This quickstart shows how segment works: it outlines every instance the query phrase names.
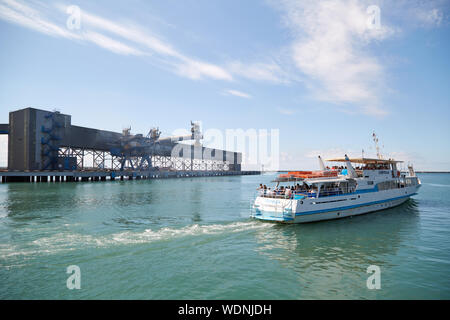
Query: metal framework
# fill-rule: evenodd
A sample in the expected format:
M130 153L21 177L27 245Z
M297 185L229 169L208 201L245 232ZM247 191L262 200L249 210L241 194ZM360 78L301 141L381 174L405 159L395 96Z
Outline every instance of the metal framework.
M76 157L76 162L77 170L87 170L91 169L100 170L116 170L118 171L122 169L127 170L148 170L152 169L186 171L229 171L229 163L225 161L206 159L193 159L180 157L176 157L155 155L147 157L128 157L126 158L112 155L110 152L87 149L64 147L59 148L58 156L63 157ZM150 167L148 160L152 161Z

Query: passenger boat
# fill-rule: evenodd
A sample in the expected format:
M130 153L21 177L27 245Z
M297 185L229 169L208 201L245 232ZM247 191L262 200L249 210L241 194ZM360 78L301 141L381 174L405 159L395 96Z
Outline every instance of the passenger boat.
M407 173L399 172L397 164L403 162L391 159L373 158L349 158L346 154L344 158L326 160L346 165L326 168L320 156L319 157L320 171L295 171L280 175L275 181L277 185L273 188L260 188L252 207L252 217L256 219L288 223L302 223L341 218L358 215L385 209L400 205L417 193L421 183L414 171L413 167L409 164ZM357 165L356 169L353 164Z

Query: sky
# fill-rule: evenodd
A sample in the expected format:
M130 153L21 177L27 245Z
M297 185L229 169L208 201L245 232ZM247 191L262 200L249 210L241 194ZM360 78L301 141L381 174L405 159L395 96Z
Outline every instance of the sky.
M450 1L437 0L379 1L330 0L324 1L279 0L219 1L204 0L128 1L38 1L0 0L0 123L7 123L9 111L30 107L59 111L72 115L72 124L115 131L131 126L134 133L145 133L157 125L166 136L189 128L189 120L201 120L203 132L224 132L229 129L279 131L279 169L318 169L316 157L357 156L376 156L371 132L378 134L383 156L412 162L417 170L450 171L450 16ZM3 135L0 139L0 166L6 166L7 139ZM209 146L222 147L218 141L204 141Z

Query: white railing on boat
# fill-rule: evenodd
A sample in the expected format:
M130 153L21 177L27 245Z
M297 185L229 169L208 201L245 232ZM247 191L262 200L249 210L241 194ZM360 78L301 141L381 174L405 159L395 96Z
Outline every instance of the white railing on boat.
M259 192L259 196L267 198L284 199L290 199L313 198L317 198L317 192L303 191L296 191L292 192L288 195L286 195L284 191L276 191L260 190ZM341 190L328 190L324 191L319 192L319 198L323 197L341 195L346 194L348 193L345 193Z

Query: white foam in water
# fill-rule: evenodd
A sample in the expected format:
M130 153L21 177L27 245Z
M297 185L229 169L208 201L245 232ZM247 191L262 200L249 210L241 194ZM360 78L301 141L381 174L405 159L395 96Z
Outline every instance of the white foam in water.
M195 224L178 229L164 228L155 231L148 229L141 233L125 232L113 236L113 241L119 243L143 243L161 240L167 240L179 237L205 235L209 235L220 234L228 232L235 233L255 229L265 228L271 225L255 222L238 222L234 223L228 224L201 225Z
M75 250L80 247L105 247L117 245L142 244L191 236L210 235L217 235L227 233L233 233L271 228L272 224L263 223L253 221L249 222L238 222L227 224L200 225L196 224L177 229L167 227L156 230L147 229L141 232L135 232L129 231L108 235L98 236L68 233L59 233L52 236L38 239L33 241L30 245L39 247L35 249L28 249L13 248L6 246L0 248L0 257L4 258L19 255L48 254L54 254L63 251L68 251Z
M142 232L126 232L115 234L110 238L105 239L106 244L128 244L145 243L164 240L169 240L171 239L189 236L210 235L220 234L228 232L233 233L246 231L248 230L265 228L271 225L254 222L235 222L237 223L225 224L201 225L196 224L177 229L167 227L156 230L147 229Z

